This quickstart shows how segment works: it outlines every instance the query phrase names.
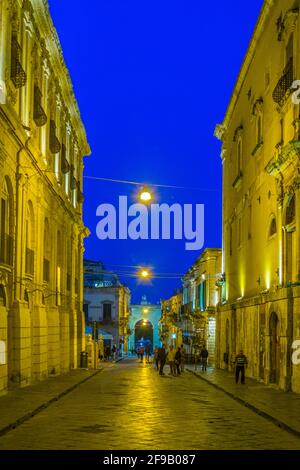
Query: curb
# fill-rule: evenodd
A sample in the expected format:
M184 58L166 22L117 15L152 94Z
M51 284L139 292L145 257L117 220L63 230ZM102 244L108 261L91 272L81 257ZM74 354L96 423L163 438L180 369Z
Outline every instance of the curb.
M222 387L212 382L208 379L199 375L195 372L190 369L186 368L187 371L191 373L196 377L204 381L225 394L239 403L271 422L280 428L299 438L300 438L300 431L297 430L291 427L279 419L262 410L256 406L241 398L228 391Z
M29 412L20 418L19 418L14 422L0 429L0 437L15 429L22 424L35 416L47 408L52 404L71 392L81 385L83 384L103 371L103 368L98 370L84 379L68 388L63 391L54 397L44 403L33 410Z

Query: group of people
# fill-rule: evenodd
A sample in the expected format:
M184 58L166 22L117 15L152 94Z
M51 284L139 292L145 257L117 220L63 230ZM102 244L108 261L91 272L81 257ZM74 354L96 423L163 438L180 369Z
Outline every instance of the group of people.
M156 347L154 351L154 360L157 371L159 371L159 375L164 376L164 368L167 362L170 369L170 375L179 376L184 370L184 351L183 346L176 348L171 344L168 350L167 349L165 343L160 348Z
M144 355L146 354L146 363L150 363L151 349L150 345L148 343L145 348L142 346L137 348L136 351L137 356L141 363L142 363L144 359Z
M108 344L104 347L104 359L105 361L109 361L111 359L116 360L119 353L119 351L116 346L117 345L113 345L111 348ZM103 358L103 357L100 357L101 361Z

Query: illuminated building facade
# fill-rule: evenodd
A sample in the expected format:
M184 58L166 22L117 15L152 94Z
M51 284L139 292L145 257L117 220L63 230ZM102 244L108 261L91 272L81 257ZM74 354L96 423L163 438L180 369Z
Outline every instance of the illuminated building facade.
M223 181L223 256L222 303L218 315L218 363L221 368L232 368L232 359L239 350L243 349L248 358L247 375L275 385L282 389L300 392L300 367L292 364L292 342L300 338L300 194L299 174L300 134L299 104L294 103L292 86L295 79L300 79L300 34L299 1L291 0L265 1L233 92L223 123L216 128L216 135L222 141Z
M83 278L83 238L88 234L82 222L82 178L83 166L82 157L90 153L84 129L56 32L45 0L2 0L0 4L0 85L1 89L0 114L0 393L4 393L10 386L23 386L77 367L80 353L84 348L84 321L82 308Z
M216 307L219 301L219 290L216 284L221 275L222 269L222 253L221 249L215 249L207 248L202 253L183 278L183 301L181 315L181 326L183 338L183 342L186 352L193 355L200 351L201 346L205 345L209 352L209 362L214 364L215 358L215 342L216 320Z
M86 322L87 325L91 325L95 322L98 329L105 333L105 344L111 347L115 345L124 353L128 353L128 338L130 334L129 326L130 314L130 302L131 294L129 288L120 282L117 275L105 269L104 263L84 260L84 307Z
M161 316L161 308L160 304L152 304L148 302L146 296L143 296L140 304L131 304L131 314L129 326L130 326L130 333L128 351L133 353L137 347L144 346L145 349L148 344L152 352L155 347L161 346L159 331L159 323Z

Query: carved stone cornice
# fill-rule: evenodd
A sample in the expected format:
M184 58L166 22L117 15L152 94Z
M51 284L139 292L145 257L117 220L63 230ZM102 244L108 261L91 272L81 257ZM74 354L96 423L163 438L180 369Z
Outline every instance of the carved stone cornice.
M242 137L243 133L244 130L243 125L239 125L241 126L237 127L234 133L233 140L234 142L238 141L239 138Z
M215 128L214 135L218 140L223 141L226 139L226 134L227 130L225 126L222 124L217 124Z
M278 42L279 41L285 41L289 36L295 29L299 11L298 7L290 10L286 12L284 16L280 15L280 16L277 21Z
M263 98L260 98L256 100L252 108L252 115L254 116L258 116L263 110Z
M279 146L274 156L267 165L265 169L268 174L274 176L281 172L291 163L295 163L295 158L297 159L296 161L299 165L300 151L300 141L292 141L283 147Z

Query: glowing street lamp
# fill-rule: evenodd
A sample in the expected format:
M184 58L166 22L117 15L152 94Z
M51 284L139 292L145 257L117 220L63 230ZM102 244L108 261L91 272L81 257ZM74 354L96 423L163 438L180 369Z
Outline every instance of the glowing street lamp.
M153 196L149 188L142 188L139 193L139 198L142 203L149 203L153 198Z
M143 268L140 272L140 274L139 274L142 279L149 279L150 275L151 275L149 271L150 270L144 269Z
M145 314L149 313L149 309L148 308L144 308L143 310L143 314L144 312Z

